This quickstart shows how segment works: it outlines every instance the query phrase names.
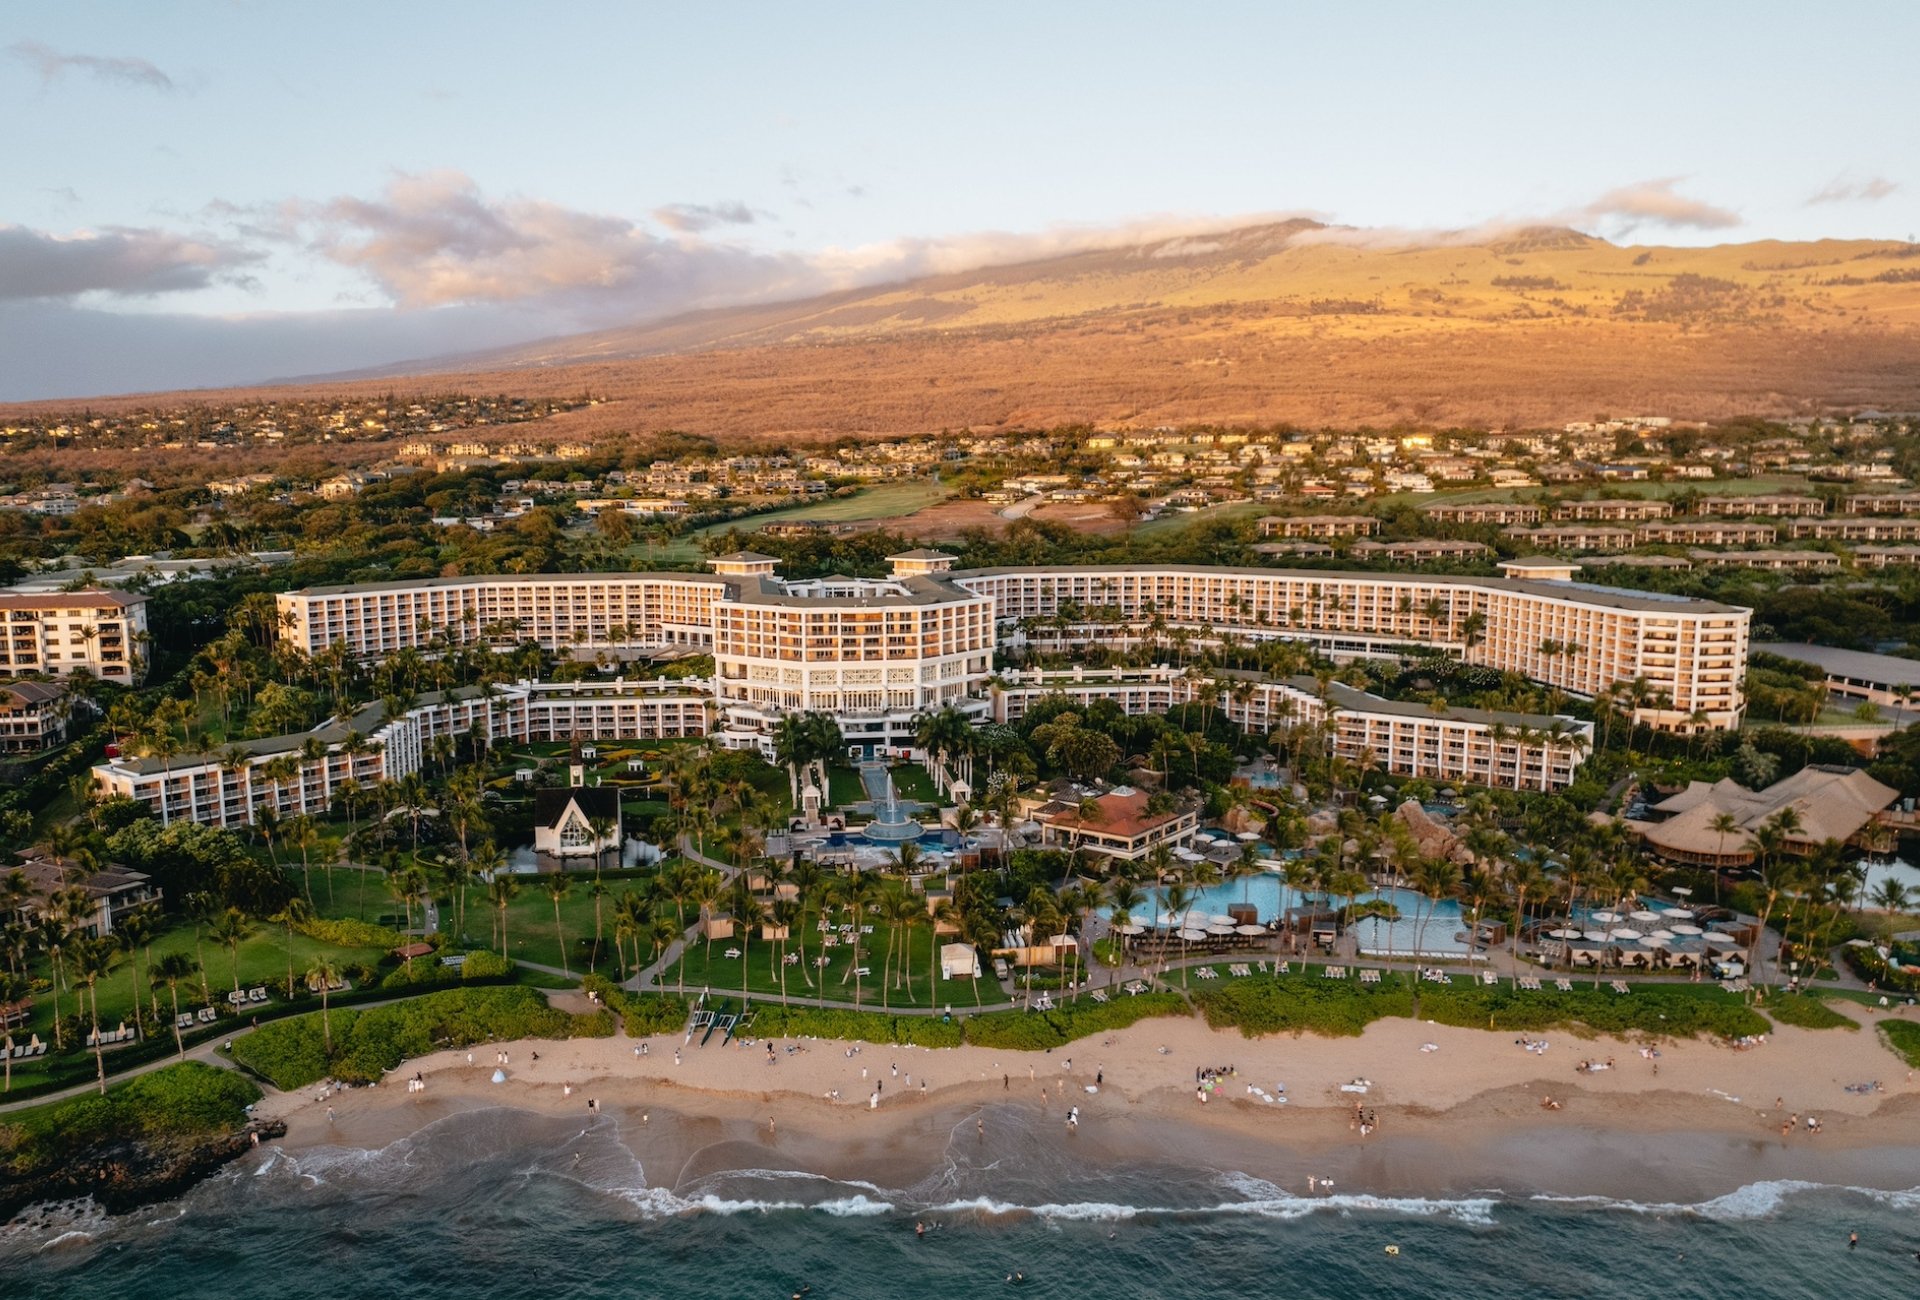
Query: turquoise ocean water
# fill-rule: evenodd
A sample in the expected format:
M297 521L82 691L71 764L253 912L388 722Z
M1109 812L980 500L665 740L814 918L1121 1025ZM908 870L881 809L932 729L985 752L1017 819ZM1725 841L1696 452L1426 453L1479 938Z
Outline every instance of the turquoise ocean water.
M1792 1297L1920 1296L1920 1194L1799 1183L1759 1182L1693 1205L1545 1198L1497 1191L1437 1200L1337 1194L1313 1200L1230 1170L1080 1168L1056 1155L1033 1159L1017 1132L953 1159L915 1188L839 1182L770 1169L683 1178L641 1168L610 1117L582 1136L574 1122L492 1110L452 1117L383 1150L263 1151L172 1203L112 1220L84 1212L0 1236L0 1278L5 1296L157 1300L288 1300L295 1297L772 1297L984 1296L1161 1297L1627 1297L1776 1300Z

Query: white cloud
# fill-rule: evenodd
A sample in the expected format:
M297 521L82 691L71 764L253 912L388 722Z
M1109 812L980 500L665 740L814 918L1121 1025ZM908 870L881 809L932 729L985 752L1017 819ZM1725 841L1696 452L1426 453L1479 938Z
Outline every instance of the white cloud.
M656 208L652 214L656 221L675 231L697 233L717 226L753 224L760 214L740 201L725 201L712 204L674 204Z
M63 235L10 225L0 227L0 300L70 298L93 292L125 297L141 297L206 288L217 280L233 280L243 267L259 260L257 253L234 244L185 236L157 229L114 227Z
M1644 221L1675 228L1722 229L1741 225L1742 218L1732 211L1677 193L1675 187L1684 177L1669 177L1642 181L1610 190L1578 210L1578 215L1593 219L1623 221L1629 229Z
M1888 197L1900 189L1898 183L1879 176L1873 176L1861 181L1849 181L1837 178L1805 201L1807 206L1840 202L1877 202Z
M34 68L44 84L57 80L69 72L78 72L99 80L170 93L179 88L174 79L153 63L143 58L120 56L103 56L78 53L64 53L35 40L21 40L8 47L8 52L18 60Z

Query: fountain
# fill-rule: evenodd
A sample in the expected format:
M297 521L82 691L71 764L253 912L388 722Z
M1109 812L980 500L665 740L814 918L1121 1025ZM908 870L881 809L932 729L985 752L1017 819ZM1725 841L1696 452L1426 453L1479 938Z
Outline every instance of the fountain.
M871 843L894 845L917 840L923 835L925 828L910 816L900 803L890 772L880 767L880 774L884 782L884 799L872 801L874 819L863 828L866 836ZM868 771L863 768L862 776L871 794L873 788ZM917 810L918 804L908 804L908 808Z

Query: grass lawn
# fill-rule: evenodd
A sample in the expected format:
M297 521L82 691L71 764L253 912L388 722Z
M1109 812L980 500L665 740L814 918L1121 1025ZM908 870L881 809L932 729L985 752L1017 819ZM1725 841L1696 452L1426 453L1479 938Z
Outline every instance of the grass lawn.
M510 957L557 968L562 966L560 940L555 931L554 904L545 887L550 876L518 876L520 891L507 907L507 952ZM591 879L569 877L569 890L559 903L560 925L567 947L567 967L577 976L585 972L588 952L594 935L594 902ZM603 880L608 892L601 902L603 940L598 968L604 975L617 973L612 936L614 907L619 896L633 887L642 873L607 874ZM468 892L464 931L468 946L498 950L493 928L496 912L482 890L477 888ZM442 902L443 923L450 929L455 922L449 904Z
M843 808L853 803L866 800L867 794L856 770L845 766L833 765L828 768L828 798L830 805L836 808Z
M971 980L931 980L934 938L929 928L915 927L907 933L907 966L912 976L912 990L907 991L897 943L892 980L884 980L889 937L885 923L871 920L873 934L861 936L860 962L870 973L860 979L860 1004L874 1009L897 1008L973 1007L1002 998L991 975L984 975L977 988ZM698 941L662 976L661 987L679 989L682 979L689 994L709 989L718 994L747 992L755 997L777 999L780 994L779 944L758 939L758 930L749 944L738 937L712 942ZM852 1003L856 1000L852 945L842 938L831 948L823 946L824 936L815 928L819 913L810 910L785 951L799 956L803 934L806 952L801 962L786 965L788 996ZM826 967L814 965L820 956L828 958ZM814 984L810 989L805 971L811 973Z
M225 995L235 987L235 963L228 947L207 938L196 947L194 926L184 923L161 935L150 948L154 961L171 952L184 952L195 965L195 974L178 986L182 1011L204 1005L198 961L204 956L207 987L214 1005L225 1007ZM289 944L285 927L255 921L252 935L238 947L238 983L243 989L265 984L275 995L272 1005L277 1005L287 977ZM132 1017L136 968L130 956L122 953L98 989L100 1024L110 1031ZM301 980L311 961L324 956L340 966L378 963L386 954L383 949L348 948L324 943L295 933L291 942L294 979ZM54 998L51 990L35 994L33 1015L25 1026L13 1032L17 1042L25 1043L33 1033L49 1044L53 1038ZM67 1016L80 1009L75 990L63 987L59 1000L60 1013ZM140 998L144 1005L153 997L147 986L148 957L144 951L139 956ZM45 1057L34 1063L15 1062L15 1078L30 1077L37 1065L53 1058ZM171 996L163 986L158 993L163 1018L171 1015ZM50 969L44 959L32 968L35 975L49 977Z
M911 479L891 482L863 489L849 496L837 497L707 526L696 531L695 537L727 532L730 528L750 533L768 523L792 521L853 522L901 517L945 500L954 494L948 487L922 479Z
M906 763L895 766L892 771L895 788L900 798L936 806L943 806L950 802L935 791L930 777L922 765L915 763Z
M1143 539L1170 536L1202 522L1231 522L1255 519L1275 512L1276 507L1271 503L1249 502L1235 502L1188 512L1176 511L1138 525L1133 530L1133 536Z

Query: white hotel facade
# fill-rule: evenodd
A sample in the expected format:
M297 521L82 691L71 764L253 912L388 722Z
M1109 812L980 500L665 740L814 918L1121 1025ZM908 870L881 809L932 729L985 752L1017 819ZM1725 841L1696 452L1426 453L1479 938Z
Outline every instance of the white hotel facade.
M378 658L441 633L453 639L532 640L551 650L613 651L689 647L715 654L717 700L730 730L758 731L781 711L820 708L842 717L850 735L895 744L911 732L911 718L925 709L982 699L995 643L1042 619L1057 623L1052 635L1072 641L1113 643L1181 629L1201 641L1230 631L1244 639L1292 639L1337 659L1396 653L1411 645L1436 650L1588 698L1619 683L1641 683L1635 721L1675 731L1732 729L1739 726L1751 611L1734 605L1575 583L1575 564L1549 561L1509 562L1500 578L1166 565L950 570L951 558L932 551L895 556L892 578L780 581L772 558L743 553L714 560L715 574L510 575L311 589L279 596L283 636L308 654L341 640L359 657ZM1121 626L1093 615L1116 610Z
M279 596L282 636L309 654L338 641L365 659L428 643L435 636L512 643L528 638L557 653L700 648L716 661L712 685L668 708L656 682L621 683L596 689L640 701L633 717L574 713L559 721L550 686L529 683L522 721L480 720L497 736L720 734L727 745L766 747L774 724L788 713L816 710L834 714L850 744L897 752L909 749L918 716L951 705L979 720L1016 717L1039 692L1118 700L1128 712L1160 711L1191 699L1192 686L1166 670L1142 669L1100 681L993 682L995 646L1033 633L1072 643L1135 644L1181 631L1201 644L1223 636L1301 641L1336 659L1433 649L1589 698L1620 683L1637 683L1636 721L1671 730L1720 730L1739 726L1751 611L1723 604L1578 584L1571 563L1512 561L1501 578L1191 566L951 569L952 557L918 550L893 557L891 577L779 580L773 558L744 552L713 560L714 574L508 575L310 589ZM1570 780L1593 729L1572 719L1426 709L1336 688L1324 698L1294 682L1240 684L1222 694L1227 715L1249 730L1332 717L1335 751L1355 758L1368 751L1390 772L1521 788L1557 788ZM122 761L96 769L105 787L122 794L154 774ZM225 819L258 799L220 786L205 795ZM403 735L389 770L418 748ZM433 715L422 727L479 725ZM317 772L315 793L324 800L328 776Z

